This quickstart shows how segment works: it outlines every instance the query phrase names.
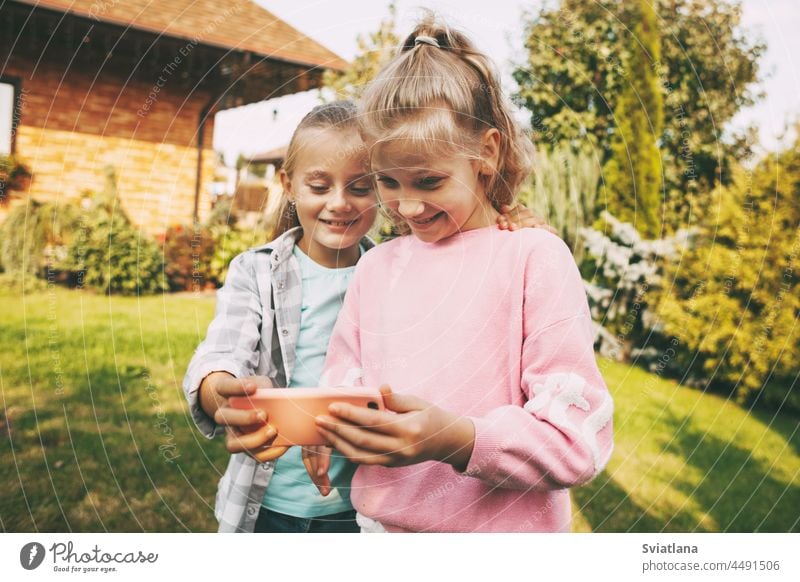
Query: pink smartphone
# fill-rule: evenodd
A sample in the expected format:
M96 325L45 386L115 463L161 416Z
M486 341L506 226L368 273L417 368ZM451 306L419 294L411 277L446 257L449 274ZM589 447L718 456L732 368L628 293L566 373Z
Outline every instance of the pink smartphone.
M329 388L277 388L257 389L253 395L229 397L230 407L241 409L250 409L257 408L265 410L268 415L267 422L276 428L278 435L272 446L306 446L327 444L325 440L316 428L315 417L321 415L329 415L328 406L335 402L343 402L362 407L378 410L384 410L382 395L377 388L360 388L333 387Z

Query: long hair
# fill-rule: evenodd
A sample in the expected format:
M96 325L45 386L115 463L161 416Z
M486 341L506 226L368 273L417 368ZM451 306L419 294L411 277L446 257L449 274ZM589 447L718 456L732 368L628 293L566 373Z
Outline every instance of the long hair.
M317 106L304 116L295 130L288 146L283 166L287 176L291 179L295 169L298 153L302 146L302 135L304 130L311 128L334 128L338 129L357 128L356 118L357 110L356 104L348 100L340 100ZM301 226L293 206L284 191L277 222L273 234L273 240L292 228Z

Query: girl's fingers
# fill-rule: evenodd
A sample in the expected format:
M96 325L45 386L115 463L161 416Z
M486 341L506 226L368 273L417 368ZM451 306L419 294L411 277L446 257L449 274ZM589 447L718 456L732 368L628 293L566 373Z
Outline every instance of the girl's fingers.
M317 457L317 475L327 475L330 468L330 453L325 455L321 455Z
M324 428L317 426L320 432L339 452L350 460L354 462L367 465L389 465L390 459L388 456L374 453L374 452L361 449L353 445L338 435Z
M247 378L238 378L228 375L215 378L213 386L218 395L225 397L250 395L256 391L256 385Z
M214 419L217 424L240 427L243 426L260 424L266 422L268 416L265 411L258 409L237 409L226 406L222 406L215 411Z
M431 405L424 400L412 395L404 394L394 393L389 386L385 385L379 388L383 396L385 406L390 410L397 413L410 412L427 409Z
M317 424L318 428L325 429L328 433L335 434L341 441L345 441L351 446L363 451L367 451L372 454L379 453L390 453L396 451L399 443L396 439L380 433L374 432L368 429L339 422L332 418L323 416L317 418ZM334 442L330 442L334 447L343 452Z
M214 387L215 391L221 396L225 397L236 396L244 396L253 394L256 389L270 388L274 387L271 381L267 376L251 376L242 378L238 378L228 375L223 377L215 378Z
M302 455L303 461L307 468L311 467L308 472L313 475L326 475L330 467L330 456L333 451L332 447L323 446L311 446L302 448Z
M310 456L305 455L305 450L304 448L303 463L312 481L323 496L327 496L331 490L330 479L327 471L327 467L324 468L324 471L320 469L319 460L327 457L327 455L322 455L314 454Z
M289 447L269 447L257 452L251 452L249 453L251 457L260 462L265 462L274 460L285 454Z
M303 457L303 465L306 469L306 471L313 482L319 476L319 472L317 469L317 465L313 457Z
M241 452L245 452L252 449L257 449L271 444L277 436L277 432L271 425L267 424L255 431L246 433L236 428L229 428L226 435L226 447L228 451L234 453Z
M350 423L360 427L369 427L370 430L386 434L396 434L396 430L394 424L396 421L396 415L381 411L356 406L346 403L334 403L329 406L329 412L335 416L335 420L331 419L333 422L346 421L344 424Z

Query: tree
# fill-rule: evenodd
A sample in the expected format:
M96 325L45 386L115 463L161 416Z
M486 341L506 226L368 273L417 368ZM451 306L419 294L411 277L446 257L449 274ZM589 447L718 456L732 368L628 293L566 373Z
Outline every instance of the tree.
M660 156L656 141L662 130L663 120L663 101L653 66L660 62L660 42L655 11L648 0L637 0L636 9L627 13L630 19L628 30L624 32L625 52L629 59L626 68L628 78L614 107L615 130L611 139L611 156L606 165L602 200L610 212L620 220L633 223L639 232L652 238L657 236L660 229L659 216L661 188L661 175Z
M658 310L664 325L663 333L678 339L676 351L684 356L686 376L709 379L712 384L733 386L740 402L752 401L757 397L775 406L788 406L800 411L800 394L790 389L800 369L800 333L797 326L800 309L798 277L800 250L800 137L792 147L764 158L752 170L736 167L731 185L713 192L712 199L715 220L701 226L697 242L667 272L668 285Z
M706 197L718 183L730 184L732 166L749 153L749 135L738 135L723 143L720 137L727 122L743 107L753 104L760 96L755 87L759 60L766 46L741 29L741 3L722 0L654 0L660 34L661 61L651 64L658 78L664 104L663 128L657 140L660 149L666 198L665 219L668 234L682 225L695 224L697 206L708 206ZM614 104L629 83L626 65L631 60L624 24L631 21L636 4L619 0L562 0L559 8L542 8L538 13L526 15L525 38L527 57L513 72L519 87L514 99L530 111L535 140L546 148L561 144L595 147L603 164L613 156L612 143L617 120L626 117L614 114Z
M357 100L366 86L389 60L399 48L400 40L396 32L396 7L393 0L388 7L389 15L386 19L382 20L378 30L372 33L365 39L361 34L357 38L359 53L344 71L340 72L328 70L323 74L323 85L334 91L337 99L348 99Z

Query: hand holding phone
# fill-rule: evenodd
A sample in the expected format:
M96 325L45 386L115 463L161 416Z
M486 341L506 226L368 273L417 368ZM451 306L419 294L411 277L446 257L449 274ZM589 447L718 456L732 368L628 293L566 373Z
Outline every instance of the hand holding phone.
M226 449L231 453L244 453L260 462L271 461L286 453L287 447L276 447L273 442L277 435L275 429L269 422L268 416L264 411L255 409L249 410L236 409L230 406L231 398L246 397L260 389L272 389L272 384L269 378L261 376L237 378L226 372L213 372L203 379L200 388L200 397L204 402L203 408L208 413L212 413L215 422L225 427L225 435Z

